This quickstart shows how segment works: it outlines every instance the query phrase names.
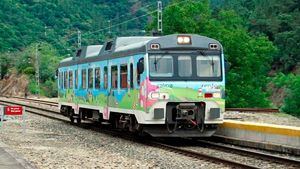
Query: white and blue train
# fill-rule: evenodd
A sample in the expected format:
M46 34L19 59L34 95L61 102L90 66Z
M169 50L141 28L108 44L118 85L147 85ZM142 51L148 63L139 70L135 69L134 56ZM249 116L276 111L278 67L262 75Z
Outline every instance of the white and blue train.
M145 132L155 137L210 137L216 130L218 125L223 123L223 113L225 109L225 64L222 45L216 40L202 36L190 34L176 34L158 37L119 37L100 45L89 46L78 49L74 56L61 61L58 69L59 105L62 114L69 116L73 123L79 123L83 120L88 119L111 123L114 127L125 129L134 132Z

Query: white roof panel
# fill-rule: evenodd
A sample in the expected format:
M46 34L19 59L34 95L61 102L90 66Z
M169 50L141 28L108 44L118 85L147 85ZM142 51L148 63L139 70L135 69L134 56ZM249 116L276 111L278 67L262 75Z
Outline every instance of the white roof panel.
M137 48L141 47L145 45L151 40L158 38L159 37L149 37L145 36L141 37L139 36L135 36L137 37L120 37L116 39L116 41L115 52L128 50L131 49Z
M70 57L66 58L62 60L61 59L61 64L63 62L67 62L72 60L73 58L74 57Z
M91 46L87 46L86 55L86 57L91 57L96 56L100 53L101 49L103 46L104 45L89 45Z

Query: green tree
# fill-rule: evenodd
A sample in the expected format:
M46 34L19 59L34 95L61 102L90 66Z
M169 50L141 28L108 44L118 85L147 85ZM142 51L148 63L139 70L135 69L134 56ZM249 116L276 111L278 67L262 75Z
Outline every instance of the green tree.
M273 68L287 73L294 69L300 61L299 49L300 39L300 0L264 0L260 1L254 0L213 0L215 8L219 10L226 8L227 9L232 9L239 13L245 22L244 24L251 33L257 35L263 34L267 36L277 47L279 49L277 54L274 58Z
M30 80L29 89L32 94L36 94L38 91L36 84L37 84L35 76L37 69L37 62L38 62L40 73L40 85L41 93L47 96L51 97L55 96L57 89L56 85L56 81L55 77L59 62L63 57L58 57L58 53L53 46L47 43L34 43L26 48L21 52L16 52L15 55L16 63L15 61L15 66L19 74L27 74ZM37 60L36 58L37 55Z
M10 52L6 52L8 53L4 53L0 54L0 80L3 79L5 75L7 75L11 66L12 59L11 54Z
M282 110L290 114L295 115L300 117L300 81L300 77L298 74L297 77L296 75L292 81L289 81L287 92L287 96L284 101L284 106L283 104Z
M296 75L291 73L287 75L286 75L282 73L278 73L273 79L272 81L276 88L283 88L285 92L286 96L283 101L283 105L281 106L281 110L290 114L300 117L300 101L299 103L300 97L300 75Z
M220 41L224 48L225 56L231 63L231 69L227 76L227 84L226 88L227 92L227 107L269 107L269 102L265 89L267 82L267 72L270 68L270 65L272 61L272 56L276 50L272 43L265 36L253 36L248 33L241 18L232 10L221 10L213 16L210 8L210 4L208 0L197 1L189 0L182 4L180 1L173 1L181 4L166 7L163 17L164 17L164 26L165 34L180 33L194 33L214 38ZM150 25L150 28L155 26L155 22Z

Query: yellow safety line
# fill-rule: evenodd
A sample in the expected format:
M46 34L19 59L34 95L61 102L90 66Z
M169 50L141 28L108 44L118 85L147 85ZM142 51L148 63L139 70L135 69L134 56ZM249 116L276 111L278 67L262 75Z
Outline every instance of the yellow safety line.
M255 123L251 122L245 122L230 120L224 120L224 123L220 126L223 128L234 128L244 130L248 130L260 132L265 133L275 134L282 135L286 135L291 136L300 137L300 127L283 126L279 125Z

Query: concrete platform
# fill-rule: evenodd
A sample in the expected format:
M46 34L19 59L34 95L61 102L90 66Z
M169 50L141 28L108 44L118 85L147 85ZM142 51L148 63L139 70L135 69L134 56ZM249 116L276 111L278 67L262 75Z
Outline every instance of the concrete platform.
M14 151L7 147L4 143L0 142L0 169L34 169L36 168L31 165L25 160L21 157Z
M264 145L269 145L268 149L274 149L280 147L281 150L286 149L294 149L293 152L300 152L300 127L284 126L280 125L266 124L250 122L246 122L231 120L225 120L223 124L219 128L215 135L238 140L243 140L248 142L261 143L266 144Z

